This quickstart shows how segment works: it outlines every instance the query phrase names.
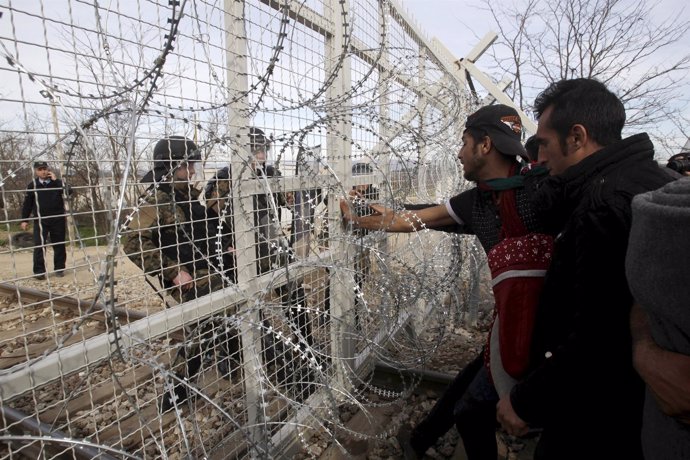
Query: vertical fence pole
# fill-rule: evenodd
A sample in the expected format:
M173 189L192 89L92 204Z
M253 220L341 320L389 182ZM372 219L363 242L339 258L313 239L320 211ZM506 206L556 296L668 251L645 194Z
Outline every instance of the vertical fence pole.
M240 138L238 150L231 142L230 147L231 181L233 190L239 189L235 186L250 177L249 169L240 167L243 163L238 156L249 153L248 118L247 120L248 106L247 93L249 85L248 78L248 50L244 12L245 0L225 0L226 56L228 97L234 100L229 106L228 127L231 140ZM251 313L243 316L240 328L242 348L244 376L244 395L247 412L247 431L254 445L268 453L269 446L262 402L261 381L259 383L261 348L260 312L254 308ZM253 250L255 246L250 212L246 217L239 210L253 210L253 201L251 195L246 196L232 193L233 215L236 247L245 249L236 253L238 283L247 285L250 292L257 293L257 270ZM240 309L254 307L245 302L236 307ZM243 93L245 97L236 97Z
M354 304L353 250L341 235L346 231L341 223L338 196L329 199L329 215L334 217L329 219L329 232L333 249L337 253L345 255L346 264L342 262L332 273L329 281L331 285L331 316L334 320L330 320L332 356L338 357L347 365L347 369L334 361L335 380L344 386L346 381L344 372L352 372L351 365L354 359L355 345L351 331L347 330L347 324L353 324ZM329 100L338 100L351 89L351 60L346 39L351 33L351 27L349 23L349 0L327 0L326 8L333 25L333 34L326 38L325 54L326 76L335 71L338 72L327 94ZM335 108L339 113L331 112L329 117L332 121L327 137L328 160L336 174L341 180L345 193L351 186L351 172L352 134L351 115L349 111L350 101L344 101Z

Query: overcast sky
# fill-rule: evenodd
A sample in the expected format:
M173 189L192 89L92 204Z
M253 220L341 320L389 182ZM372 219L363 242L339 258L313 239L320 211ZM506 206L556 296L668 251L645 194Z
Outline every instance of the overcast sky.
M495 30L493 20L489 12L485 10L482 0L398 0L413 16L430 38L437 37L458 58L467 54L478 41L489 32ZM672 14L678 14L682 11L685 23L690 21L690 6L687 0L658 0L658 6L653 10L661 18L667 17ZM632 2L637 0L624 0ZM650 5L654 2L648 1ZM683 47L687 50L687 46Z
M496 30L490 13L485 10L481 0L397 0L416 21L428 38L438 38L458 59L464 56L488 33ZM658 4L653 10L653 16L659 21L681 14L680 20L684 22L690 22L690 3L686 0L647 0L648 5ZM688 52L688 44L689 36L673 49L667 51L669 54L679 56ZM477 67L481 70L488 71L488 56L477 61ZM678 133L678 140L676 144L682 145L686 140L674 126L671 129ZM690 100L690 76L684 94L686 100ZM502 76L491 75L494 80L500 80ZM622 0L631 3L637 0ZM667 157L671 152L662 155ZM690 108L687 113L690 117Z

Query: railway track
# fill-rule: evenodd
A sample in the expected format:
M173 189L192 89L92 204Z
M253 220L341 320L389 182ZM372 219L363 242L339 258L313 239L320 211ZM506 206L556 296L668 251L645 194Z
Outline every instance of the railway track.
M221 375L216 365L204 367L192 384L201 392L192 398L192 404L180 402L179 413L174 410L162 413L160 405L164 389L162 371L169 368L189 332L182 329L169 333L161 339L147 343L139 355L136 350L128 357L115 356L79 373L62 376L59 382L49 384L0 404L0 434L12 437L11 441L0 442L0 459L12 452L13 458L61 458L67 451L69 458L120 458L159 458L163 455L175 457L175 452L194 452L194 456L212 458L242 457L248 450L245 432L239 428L247 424L247 410L243 400L246 387L244 379ZM57 344L66 346L112 331L108 321L108 311L112 311L120 323L139 320L147 315L119 307L106 309L105 305L57 293L0 282L0 322L11 326L0 332L0 371L12 372L12 368L54 350ZM270 397L264 410L272 421L286 420L289 405L280 398ZM184 445L191 441L182 438L181 426L193 434L190 446ZM201 444L200 439L215 439L225 447Z
M107 311L112 311L119 322L127 322L145 318L145 314L117 307L109 310L104 305L88 300L83 300L66 295L59 294L9 283L0 283L0 295L8 306L0 312L0 324L6 325L0 333L0 369L6 369L49 352L58 345L67 346L105 332L107 328ZM79 334L69 334L76 325L79 329Z

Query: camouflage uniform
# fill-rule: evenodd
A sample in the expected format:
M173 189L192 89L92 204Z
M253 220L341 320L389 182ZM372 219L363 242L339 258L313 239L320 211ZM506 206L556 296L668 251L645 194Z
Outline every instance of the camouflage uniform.
M204 207L199 201L200 192L193 187L174 188L169 184L162 184L156 192L147 198L129 227L130 231L124 237L124 250L128 257L148 275L157 276L168 293L179 302L185 302L223 288L226 280L214 267L216 252L217 215ZM222 316L209 317L191 332L184 345L179 348L171 368L179 379L192 380L197 376L204 362L210 360L215 363L221 375L237 380L239 376L241 363L241 344L237 329L229 327L229 318ZM172 392L165 392L161 410L166 411L188 398L186 385L172 381ZM192 287L184 292L172 282L181 270L188 272L194 280ZM235 314L235 307L227 309L225 315Z
M157 276L170 295L179 302L184 302L210 293L223 287L223 277L209 267L209 256L213 257L215 253L214 222L208 219L206 209L198 200L200 192L193 188L181 189L172 189L168 183L160 186L156 193L148 197L130 225L130 232L124 236L124 250L128 257L148 275ZM184 292L172 282L180 271L185 271L191 275L194 280L194 286Z

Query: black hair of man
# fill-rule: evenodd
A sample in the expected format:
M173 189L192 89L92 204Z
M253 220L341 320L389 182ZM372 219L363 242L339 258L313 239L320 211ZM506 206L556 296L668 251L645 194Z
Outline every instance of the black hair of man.
M539 144L536 135L532 135L526 140L525 144L525 148L528 157L530 161L534 162L538 161L538 156Z
M270 149L272 143L269 137L265 135L264 131L258 128L254 127L250 127L249 130L250 145L250 149L252 153L259 151L266 152Z
M534 106L538 119L549 107L553 107L549 121L550 127L558 133L562 145L566 144L565 140L572 127L577 124L584 126L592 140L602 147L621 140L621 133L626 120L625 108L619 98L602 83L594 79L579 78L558 81L553 83L537 96Z

